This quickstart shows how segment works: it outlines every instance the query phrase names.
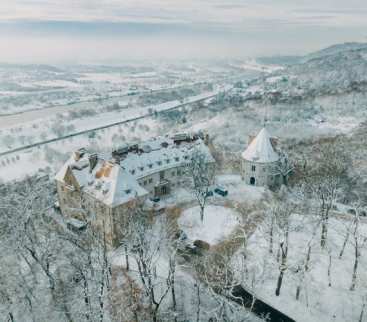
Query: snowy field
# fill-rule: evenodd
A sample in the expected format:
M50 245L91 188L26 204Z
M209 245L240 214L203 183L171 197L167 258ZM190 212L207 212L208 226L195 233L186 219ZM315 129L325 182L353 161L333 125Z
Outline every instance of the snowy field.
M0 65L0 114L7 114L18 113L38 109L96 99L103 97L137 92L143 90L156 90L160 88L170 88L198 82L215 82L218 78L233 77L233 72L226 70L217 71L213 68L204 67L199 65L188 69L185 63L174 65L168 65L157 63L153 65L129 66L49 66L45 65L41 66L36 65L22 66L7 64Z
M209 205L205 208L204 215L204 220L201 222L200 215L200 209L198 206L187 209L184 211L178 221L180 227L187 235L190 240L202 240L213 245L222 241L232 233L239 222L239 214L232 209L220 206Z

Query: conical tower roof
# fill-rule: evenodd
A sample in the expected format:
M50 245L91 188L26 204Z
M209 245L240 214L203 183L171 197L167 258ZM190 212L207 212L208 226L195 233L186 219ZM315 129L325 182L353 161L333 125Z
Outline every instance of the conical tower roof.
M271 138L266 128L264 127L252 141L245 151L242 153L242 157L247 161L263 163L268 163L275 162L279 160L279 156L275 151L271 142Z

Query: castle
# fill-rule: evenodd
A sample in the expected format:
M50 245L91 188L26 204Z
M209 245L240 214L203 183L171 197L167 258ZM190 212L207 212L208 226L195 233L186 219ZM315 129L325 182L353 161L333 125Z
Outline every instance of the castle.
M208 137L200 134L178 134L173 136L158 137L142 143L123 146L113 151L111 155L106 155L90 153L84 149L74 152L55 177L60 208L65 217L82 221L88 220L105 232L108 243L112 246L122 233L118 230L125 224L126 213L138 203L142 203L149 198L158 198L170 194L173 189L187 182L187 168L191 162L193 152L198 150L205 155L205 161L215 166L215 162L207 145Z
M155 200L163 196L167 196L177 187L190 184L187 173L187 169L191 164L194 151L200 151L205 157L206 162L215 167L215 161L208 146L208 136L200 134L179 134L155 138L141 143L121 146L107 155L91 153L83 149L74 152L55 177L60 208L64 216L70 220L89 223L104 231L108 245L113 246L120 239L125 222L128 217L127 212L135 208L137 204L142 204L149 198ZM241 168L241 177L247 185L274 187L281 184L281 176L276 172L281 160L276 148L276 139L271 137L265 127L255 137L251 137L247 149L242 153Z

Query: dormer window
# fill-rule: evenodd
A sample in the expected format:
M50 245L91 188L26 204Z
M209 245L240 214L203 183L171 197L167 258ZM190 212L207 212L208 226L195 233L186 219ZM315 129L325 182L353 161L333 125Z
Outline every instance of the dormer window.
M144 167L140 167L140 169L139 167L140 171L144 171Z
M148 167L151 168L153 167L153 164L149 164Z
M160 167L162 164L162 162L161 161L157 161L157 163Z

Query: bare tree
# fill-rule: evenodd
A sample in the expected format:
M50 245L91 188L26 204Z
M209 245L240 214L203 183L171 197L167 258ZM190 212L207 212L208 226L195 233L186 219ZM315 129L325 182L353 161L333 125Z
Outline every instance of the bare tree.
M279 162L278 162L273 170L273 175L276 176L280 176L282 180L281 179L281 184L288 185L288 180L289 176L293 173L295 169L294 165L289 159L287 155L283 152L280 155Z
M233 297L232 292L233 288L239 284L235 277L231 264L231 259L233 255L234 248L229 245L205 254L203 258L197 258L193 263L197 276L197 284L201 285L200 290L206 294L206 301L211 300L215 306L210 313L209 321L249 321L253 320L253 316L248 310L244 311L241 311L241 307L231 300ZM199 306L200 302L198 302L198 307L197 312L201 312L204 308ZM198 299L200 300L200 295L198 295ZM209 315L207 311L205 315Z
M304 171L304 178L306 185L306 189L317 202L318 204L318 210L317 212L321 219L321 239L320 243L322 247L325 247L328 233L328 226L330 214L337 199L342 183L343 177L346 176L348 165L348 158L335 144L330 144L318 146L317 155L314 161L310 164L308 169Z
M193 187L193 191L200 208L200 217L203 222L204 216L204 212L207 200L210 187L213 184L215 175L215 165L202 150L196 149L192 154L191 161L188 168L188 174L192 181Z
M352 245L354 249L354 263L353 267L352 280L350 288L351 291L355 290L357 282L358 269L360 256L361 256L361 252L362 248L366 245L367 240L367 236L366 236L361 232L360 223L360 213L359 209L357 209L353 223L353 230Z
M287 200L285 196L281 196L278 200L278 205L274 209L274 213L277 231L278 233L278 247L280 254L279 275L277 280L277 284L275 292L276 296L279 296L281 288L284 275L288 267L287 258L288 260L289 238L290 226L291 220L291 216L294 212L296 208L294 204Z
M358 322L363 322L364 315L366 306L367 306L367 297L365 294L362 299L362 306Z
M130 241L128 250L137 270L139 280L149 304L151 316L151 320L155 322L159 320L160 309L163 302L166 298L170 291L175 301L174 293L172 294L172 289L175 280L174 276L175 272L175 253L168 253L168 267L166 275L157 270L157 262L163 257L162 250L169 237L165 224L153 225L150 217L142 212L141 216L136 216L132 223L133 227L133 234L129 237Z

